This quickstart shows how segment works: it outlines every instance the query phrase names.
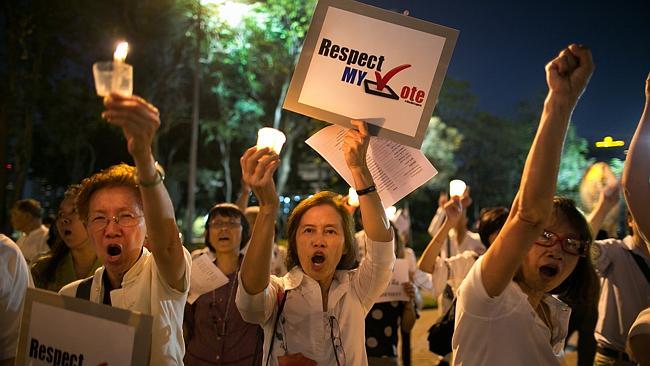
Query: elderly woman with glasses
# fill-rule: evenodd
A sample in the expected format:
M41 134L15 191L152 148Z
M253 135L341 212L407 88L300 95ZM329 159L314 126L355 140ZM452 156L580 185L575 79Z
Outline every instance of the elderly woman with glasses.
M536 135L525 163L520 186L505 224L487 252L476 261L459 288L456 312L456 325L452 343L455 365L562 365L559 359L567 332L570 309L551 293L568 298L577 297L586 284L590 262L586 256L591 240L590 228L585 218L568 199L554 197L562 147L572 111L590 79L594 67L590 50L578 45L571 45L546 65L546 76L549 89Z
M243 257L240 253L242 248L247 244L250 236L249 226L245 216L235 204L221 203L211 207L205 227L205 243L210 253L204 253L214 264L228 279L227 283L198 297L192 304L186 304L184 321L187 350L184 360L185 366L230 365L260 365L262 360L262 351L263 333L260 325L244 322L235 304L235 293L237 288L239 268Z
M270 276L270 259L273 241L273 229L279 203L273 179L273 175L279 163L279 157L267 148L262 149L250 148L241 158L243 178L251 187L261 205L253 232L251 242L242 264L236 302L244 320L262 325L264 329L264 364L279 365L362 365L367 363L364 341L364 320L369 310L388 284L395 259L392 233L366 163L366 154L370 138L364 122L352 121L354 128L347 131L343 140L343 152L360 200L360 207L367 240L367 256L357 265L357 249L353 234L352 219L336 193L324 191L304 200L291 213L288 223L288 250L287 267L290 272L283 277Z
M59 293L154 316L150 357L150 365L178 365L183 363L184 345L182 330L182 317L189 287L191 258L189 252L182 245L175 220L174 209L168 193L163 183L164 173L152 156L152 141L160 122L158 110L140 97L112 94L104 99L105 110L101 115L109 123L121 128L126 139L128 150L135 163L135 167L124 164L112 166L83 180L81 190L76 201L78 213L85 225L90 239L103 265L88 279L75 282L64 287Z

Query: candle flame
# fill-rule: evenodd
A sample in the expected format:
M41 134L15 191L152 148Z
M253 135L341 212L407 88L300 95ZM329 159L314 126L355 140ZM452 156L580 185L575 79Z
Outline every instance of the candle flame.
M124 62L128 53L129 47L128 42L122 42L118 44L114 53L114 61L119 62Z

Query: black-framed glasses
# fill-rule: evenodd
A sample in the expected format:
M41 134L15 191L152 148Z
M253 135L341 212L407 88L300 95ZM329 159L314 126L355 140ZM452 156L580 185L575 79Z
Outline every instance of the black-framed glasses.
M545 229L535 242L537 244L546 247L550 247L554 246L558 242L559 242L563 251L569 254L585 257L588 251L589 243L585 241L573 238L563 237L555 233Z
M337 366L341 366L345 365L346 361L344 348L342 344L340 329L338 321L335 316L331 315L329 318L330 331L331 335L331 340L335 353L336 360Z
M131 212L122 212L117 215L113 216L109 216L102 214L94 214L90 216L88 220L88 224L89 228L93 231L98 231L102 230L107 227L108 224L111 220L122 227L132 227L137 225L140 223L140 219L145 215L137 215Z

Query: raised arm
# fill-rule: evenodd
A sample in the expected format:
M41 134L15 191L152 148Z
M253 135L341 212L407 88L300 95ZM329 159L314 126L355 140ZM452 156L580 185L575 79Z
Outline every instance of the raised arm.
M352 174L354 182L354 189L358 192L375 185L367 165L366 156L370 139L365 122L354 120L351 122L356 129L350 129L346 132L343 143L343 150L346 162ZM359 195L360 210L362 219L363 226L367 236L372 240L380 242L388 242L392 240L392 232L378 193L375 190L370 193Z
M121 127L127 142L127 148L135 163L139 182L139 188L142 199L149 246L163 279L173 288L180 291L186 291L184 284L185 270L183 249L175 219L174 209L169 195L162 181L162 177L156 169L155 160L152 154L152 143L156 132L160 125L159 112L157 108L138 96L123 96L116 94L111 94L103 100L106 110L101 114L109 123Z
M438 229L424 251L418 262L418 268L423 271L429 273L433 273L435 268L436 259L440 253L443 244L448 236L449 231L455 226L463 213L461 205L461 197L455 196L444 204L445 217L442 224Z
M242 180L240 194L236 200L235 203L240 210L241 212L245 212L248 206L249 196L251 192L251 188Z
M539 126L525 164L518 193L503 229L486 253L482 262L481 271L483 284L488 294L493 297L499 295L511 281L537 236L541 234L544 225L551 214L562 147L571 114L590 78L594 68L590 50L574 44L563 51L554 59L546 65L546 75L549 91L545 101Z
M593 237L595 238L600 230L606 217L609 213L616 205L620 199L620 185L617 183L604 188L600 193L598 201L587 217L587 220L591 228Z
M259 212L253 228L250 242L245 256L241 266L241 277L242 285L248 294L254 295L260 293L268 286L269 282L275 220L279 204L274 182L273 175L279 164L279 156L268 148L257 150L257 147L250 147L240 159L242 170L242 178L246 184L250 186L259 203Z
M645 103L642 115L630 145L625 163L622 180L626 202L631 213L639 229L646 239L650 239L650 72L645 83Z

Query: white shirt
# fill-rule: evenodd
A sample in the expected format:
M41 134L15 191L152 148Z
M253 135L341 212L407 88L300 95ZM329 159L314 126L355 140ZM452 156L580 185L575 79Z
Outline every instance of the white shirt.
M598 307L598 319L595 330L596 341L602 346L624 352L629 329L641 311L650 306L650 285L634 259L627 250L633 247L632 237L628 236L622 240L610 239L594 242L593 259L595 269L601 280L601 289ZM646 263L650 265L649 260L641 251L634 251L646 259Z
M47 244L47 240L49 232L49 229L43 225L25 235L22 235L17 241L16 243L22 252L28 263L35 261L39 256L47 253L50 249Z
M0 361L15 357L18 344L19 332L26 289L34 286L27 264L17 245L11 239L0 233L0 351Z
M432 284L432 291L435 297L441 295L447 284L452 288L454 294L456 294L461 283L465 278L476 261L478 256L473 250L468 250L449 258L445 258L437 257L434 266L433 273L430 275Z
M187 250L183 247L185 270L185 275L183 280L184 290L180 291L173 288L160 276L153 255L144 247L143 253L133 267L128 270L122 281L122 287L111 291L110 294L112 306L153 316L153 327L151 345L150 365L182 365L185 351L182 329L184 309L190 283L191 256ZM103 266L96 270L91 286L90 301L97 303L103 303L103 295L104 291L102 277L104 270ZM75 297L77 288L82 279L67 285L60 290L59 294Z
M480 235L471 231L467 230L466 234L461 243L458 242L458 238L455 227L449 231L448 237L442 247L440 253L440 257L445 258L450 258L469 250L475 251L477 255L481 255L485 253L486 249L485 245L480 241ZM439 208L433 218L428 229L428 233L433 237L437 232L444 222L444 219L446 215L443 208Z
M278 327L278 333L282 334L288 353L292 354L300 352L320 365L335 365L335 357L330 330L329 321L330 316L334 316L339 324L340 336L345 353L345 365L367 365L367 358L365 350L365 318L375 301L387 287L391 276L395 259L393 242L373 242L368 238L367 254L357 270L336 270L328 295L327 311L323 311L321 291L319 284L308 276L297 266L282 278L271 276L269 286L259 294L253 295L246 293L240 280L237 293L236 302L243 319L248 322L262 325L264 332L264 364L265 366L271 339L275 333L274 325L279 303L279 293L290 289ZM277 365L277 356L284 354L283 342L276 338L269 365Z
M547 295L542 300L547 304L550 311L549 320L553 325L552 333L529 303L528 297L515 282L511 281L500 295L493 298L488 295L484 287L481 276L481 262L484 257L479 257L459 288L456 308L455 329L452 344L454 355L454 365L490 365L563 365L557 357L562 353L566 336L570 312L570 308L553 296Z

